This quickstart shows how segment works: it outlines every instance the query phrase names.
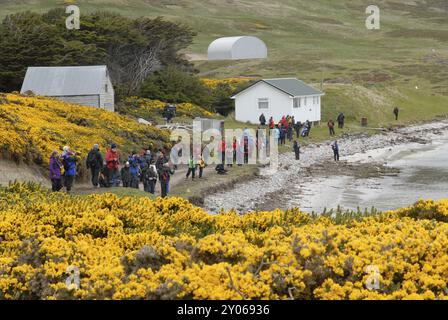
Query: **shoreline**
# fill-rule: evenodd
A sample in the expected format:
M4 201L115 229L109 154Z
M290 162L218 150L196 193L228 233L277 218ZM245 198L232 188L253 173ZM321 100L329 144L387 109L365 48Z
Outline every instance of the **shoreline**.
M335 163L332 159L332 152L329 145L333 140L302 146L301 160L296 161L292 152L285 153L279 155L279 171L272 175L265 168L261 168L259 177L249 182L236 185L234 189L205 196L204 209L213 214L218 213L223 209L227 211L233 209L239 212L270 210L277 208L284 209L299 207L306 209L308 205L301 205L300 201L295 201L300 193L311 192L317 197L322 197L321 193L309 187L321 179L328 179L340 176L354 177L358 179L398 175L397 169L389 167L381 162L381 157L374 158L373 154L379 152L387 153L398 147L408 148L413 146L429 144L434 139L444 133L448 133L448 120L437 120L432 122L397 128L372 135L363 133L345 137L338 139L342 161Z

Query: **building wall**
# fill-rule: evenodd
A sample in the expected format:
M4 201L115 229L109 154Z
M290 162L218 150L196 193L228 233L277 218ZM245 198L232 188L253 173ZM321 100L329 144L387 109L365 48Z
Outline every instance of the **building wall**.
M100 95L100 107L108 111L114 112L114 91L113 86L111 82L110 77L105 77L102 86L102 91ZM107 92L106 89L106 85L107 87Z
M56 97L56 98L69 103L77 104L85 106L90 106L98 108L100 107L100 96L98 95L86 95L82 96L62 96Z
M235 117L237 121L245 122L249 121L250 123L257 124L259 123L259 117L263 112L267 121L272 116L277 123L283 115L292 115L292 97L282 92L263 82L260 82L247 90L247 91L241 93L235 97ZM258 109L258 98L269 98L269 109Z
M304 122L307 120L314 122L321 121L321 96L303 96L305 97L300 97L302 101L306 101L306 103L301 105L299 108L293 108L292 116L293 114L296 121ZM317 97L317 102L316 104L313 98Z

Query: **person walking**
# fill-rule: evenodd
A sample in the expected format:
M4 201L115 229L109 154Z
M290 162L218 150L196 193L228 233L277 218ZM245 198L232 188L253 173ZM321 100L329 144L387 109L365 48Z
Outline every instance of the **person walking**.
M335 124L333 120L331 118L327 123L328 129L329 127L329 132L330 136L334 136L335 134L335 129L334 131Z
M308 120L307 119L304 125L304 129L302 133L302 136L307 137L309 137L311 129L311 122Z
M266 119L264 114L262 113L259 118L259 121L261 126L265 126L266 124Z
M221 163L224 164L225 164L226 156L226 142L224 138L223 137L218 147L218 150L221 154Z
M147 169L143 174L143 179L142 177L144 187L144 191L153 194L155 193L155 187L157 180L157 173L155 165L150 165Z
M335 142L331 145L334 155L334 159L335 161L339 161L339 146L337 141L333 141Z
M168 162L167 162L162 165L162 166L158 173L159 173L159 179L161 187L161 197L164 198L168 195L169 191L169 184L171 175L174 174L174 170L171 169Z
M286 125L282 125L280 129L280 144L283 145L286 143L287 129Z
M293 148L293 150L295 154L295 158L296 160L300 160L300 148L301 148L299 143L296 141L294 141Z
M276 125L272 131L271 131L274 138L278 145L280 145L280 131L278 127L278 125Z
M130 187L135 189L139 189L139 185L141 172L138 153L134 152L133 152L131 156L127 159L130 165L129 170L131 180L130 181Z
M340 113L337 118L338 126L339 129L343 129L344 127L345 121L345 117L344 113Z
M395 120L398 121L399 111L400 111L398 107L395 107L393 110L393 112L395 116Z
M272 129L270 130L274 129L275 125L275 123L273 117L271 116L269 120L269 129Z
M195 178L196 169L197 165L196 161L193 156L192 154L188 162L188 168L186 176L186 179L188 179L191 173L192 177L192 180L196 179Z
M152 162L152 155L150 149L147 149L143 151L143 152L140 156L139 160L141 172L141 177L143 180L143 175L145 174L146 170L148 170Z
M62 180L61 169L63 167L58 153L59 152L55 151L51 154L50 161L49 169L50 173L50 179L52 183L52 190L53 192L57 192L61 190L63 186L62 184Z
M243 139L242 139L237 142L236 158L236 162L238 166L242 166L244 162L244 143Z
M76 167L78 159L75 153L73 152L68 148L67 147L65 154L62 158L62 162L64 167L64 185L66 189L67 193L70 193L72 189L75 177L77 172Z
M199 175L200 180L203 176L203 173L204 169L206 166L206 164L202 156L201 156L198 162L199 174Z
M91 173L91 181L94 188L97 188L99 185L99 175L103 165L103 158L100 152L99 145L95 144L92 149L88 154L86 161L86 165L87 169L90 169Z
M117 187L119 183L119 166L120 164L119 155L116 144L113 143L108 151L107 150L106 157L106 164L108 171L108 184L112 187Z
M294 126L294 127L296 134L296 135L297 140L300 136L300 132L302 127L302 123L299 121L297 121Z
M293 138L293 126L291 122L288 126L287 131L287 137L289 142L291 142Z
M120 173L122 185L125 188L129 188L131 183L130 164L128 161L124 164L126 165L121 169Z

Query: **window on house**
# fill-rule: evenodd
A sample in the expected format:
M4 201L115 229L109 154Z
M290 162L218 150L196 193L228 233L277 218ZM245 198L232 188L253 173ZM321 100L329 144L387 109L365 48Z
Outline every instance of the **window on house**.
M105 92L108 93L108 84L106 84L105 87Z
M300 104L300 98L294 98L293 101L293 108L299 108Z
M267 98L259 98L258 101L258 108L261 109L269 109L269 99Z

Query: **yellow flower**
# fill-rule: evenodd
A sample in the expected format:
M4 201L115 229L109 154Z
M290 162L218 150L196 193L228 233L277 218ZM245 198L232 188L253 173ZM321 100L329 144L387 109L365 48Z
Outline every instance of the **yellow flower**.
M448 200L420 202L408 208L338 224L330 218L313 218L297 209L288 211L254 212L239 216L234 211L213 216L182 198L157 199L124 197L108 194L98 194L85 197L51 193L35 184L12 184L0 190L0 299L243 299L418 299L448 299L446 290L448 283L448 223L443 220ZM70 275L79 279L79 287L74 281L65 283ZM76 270L76 274L68 274L66 270Z

